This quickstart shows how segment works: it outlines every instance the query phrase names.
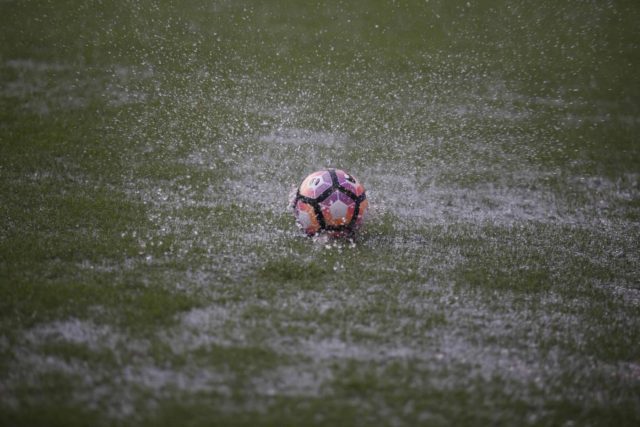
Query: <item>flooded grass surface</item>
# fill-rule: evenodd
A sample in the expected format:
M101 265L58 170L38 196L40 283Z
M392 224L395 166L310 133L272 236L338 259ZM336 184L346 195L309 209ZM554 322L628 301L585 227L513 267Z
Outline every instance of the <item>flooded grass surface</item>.
M0 6L0 425L355 425L637 425L640 421L640 41L640 7L635 1L373 1L369 2L133 1L4 1ZM356 243L311 240L301 235L287 206L289 193L310 171L329 166L344 168L364 182L372 209Z

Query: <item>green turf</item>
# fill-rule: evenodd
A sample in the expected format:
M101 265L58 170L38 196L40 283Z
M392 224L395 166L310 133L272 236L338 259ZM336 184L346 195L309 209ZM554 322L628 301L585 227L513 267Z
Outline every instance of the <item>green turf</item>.
M388 1L311 3L288 1L46 1L3 1L0 18L0 426L147 425L293 426L540 425L637 425L640 421L640 140L640 7L633 1ZM300 235L288 206L288 194L310 171L326 166L344 167L364 183L371 206L356 242L313 240Z

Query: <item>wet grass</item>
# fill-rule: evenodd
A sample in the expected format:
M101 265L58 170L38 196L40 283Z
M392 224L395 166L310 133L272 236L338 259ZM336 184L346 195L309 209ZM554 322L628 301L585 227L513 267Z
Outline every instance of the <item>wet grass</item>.
M0 19L0 425L28 425L637 425L640 415L639 225L639 116L637 26L640 10L633 2L620 0L601 4L439 1L302 5L291 2L99 2L59 4L8 2ZM299 234L287 205L289 192L307 173L324 166L343 166L365 183L372 209L355 242L312 240Z

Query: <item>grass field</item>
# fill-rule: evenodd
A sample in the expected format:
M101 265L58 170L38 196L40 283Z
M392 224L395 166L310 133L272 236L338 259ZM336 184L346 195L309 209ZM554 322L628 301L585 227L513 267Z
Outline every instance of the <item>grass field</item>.
M638 426L640 419L640 5L637 1L325 1L33 1L0 2L0 426L262 426L368 426L469 425ZM326 166L345 168L364 182L372 209L355 243L314 241L301 235L288 208L288 194L306 174Z

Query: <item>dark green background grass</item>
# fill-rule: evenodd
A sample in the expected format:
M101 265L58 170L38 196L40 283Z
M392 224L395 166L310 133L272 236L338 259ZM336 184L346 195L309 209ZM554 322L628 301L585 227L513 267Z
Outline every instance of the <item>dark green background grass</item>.
M152 1L7 1L0 4L0 425L637 425L640 419L640 253L640 155L639 6L633 1L588 2L462 1L346 2ZM365 183L372 208L357 242L315 242L299 234L287 205L289 192L308 173L325 166L344 167Z

